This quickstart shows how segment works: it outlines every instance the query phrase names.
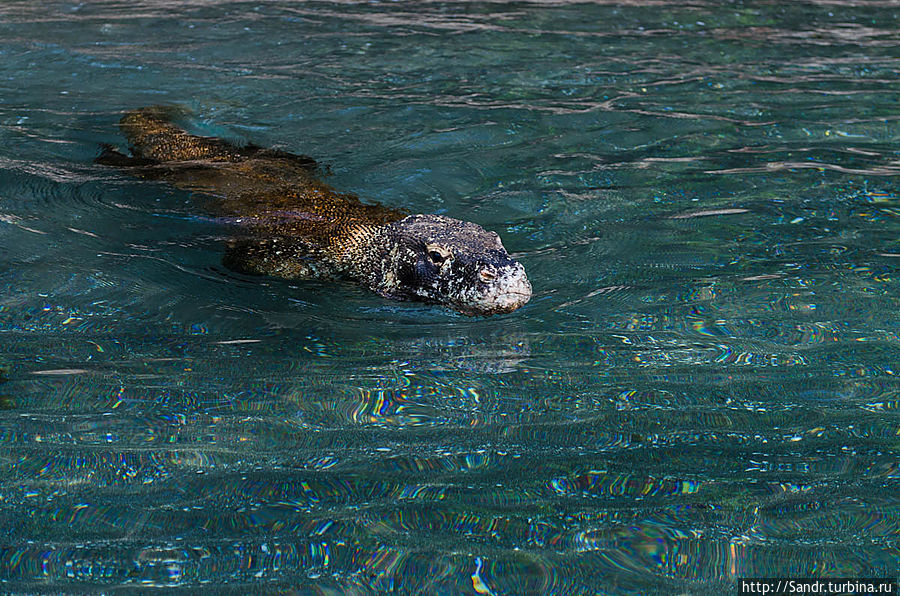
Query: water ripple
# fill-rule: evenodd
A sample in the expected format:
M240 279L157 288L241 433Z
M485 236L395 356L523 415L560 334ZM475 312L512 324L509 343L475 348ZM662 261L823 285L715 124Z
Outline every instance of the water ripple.
M0 522L0 582L11 592L92 592L145 587L240 593L261 591L482 594L713 594L733 592L737 577L891 576L896 569L898 449L897 198L897 25L890 1L831 0L755 5L653 1L391 4L317 1L299 5L104 1L88 3L0 4L0 260ZM349 284L287 282L228 273L220 263L230 223L210 217L190 194L91 164L102 142L127 149L115 125L123 110L160 103L185 106L192 131L312 155L330 168L332 185L391 206L469 219L498 232L534 282L533 302L511 315L471 320L428 305L389 301Z

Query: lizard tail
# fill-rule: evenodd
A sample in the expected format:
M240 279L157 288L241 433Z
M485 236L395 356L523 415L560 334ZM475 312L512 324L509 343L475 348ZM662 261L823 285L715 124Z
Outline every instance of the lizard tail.
M120 121L119 126L131 146L132 152L136 157L155 160L160 162L193 160L234 161L241 152L239 148L221 139L192 135L171 122L181 112L176 108L164 106L151 106L127 112Z

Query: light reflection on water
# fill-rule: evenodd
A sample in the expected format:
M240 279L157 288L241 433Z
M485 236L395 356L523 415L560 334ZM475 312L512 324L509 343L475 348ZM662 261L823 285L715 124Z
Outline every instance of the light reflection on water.
M356 3L252 4L222 1L195 5L170 2L8 3L0 7L0 464L0 583L11 592L112 590L122 586L205 587L210 593L277 591L521 594L722 593L743 576L895 576L900 556L897 276L897 19L889 3L847 1L783 5L630 3ZM496 230L529 271L536 293L528 307L507 316L471 320L430 306L390 302L351 286L256 279L227 272L219 263L228 226L201 212L186 193L92 165L99 143L124 144L114 125L122 110L159 102L190 107L196 131L312 155L332 168L332 185L410 211L446 213Z

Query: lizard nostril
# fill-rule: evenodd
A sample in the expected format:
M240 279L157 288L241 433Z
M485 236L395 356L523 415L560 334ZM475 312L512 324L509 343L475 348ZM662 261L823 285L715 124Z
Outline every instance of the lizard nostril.
M485 282L489 282L495 280L497 276L495 273L487 269L482 269L479 274L480 279Z

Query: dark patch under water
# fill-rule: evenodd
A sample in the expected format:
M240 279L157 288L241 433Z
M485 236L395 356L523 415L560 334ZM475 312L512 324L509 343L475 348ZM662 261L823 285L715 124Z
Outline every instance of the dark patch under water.
M0 6L0 350L0 504L0 585L5 593L116 591L130 586L191 587L221 592L564 594L736 593L737 577L896 576L900 559L900 290L898 10L892 1L503 3L160 2L6 2ZM193 131L308 154L331 167L334 187L413 212L442 213L496 230L527 269L536 294L528 306L510 315L472 320L434 307L388 301L356 287L236 276L220 266L228 225L209 217L187 193L91 164L101 143L125 144L114 125L123 110L162 103L190 108Z

